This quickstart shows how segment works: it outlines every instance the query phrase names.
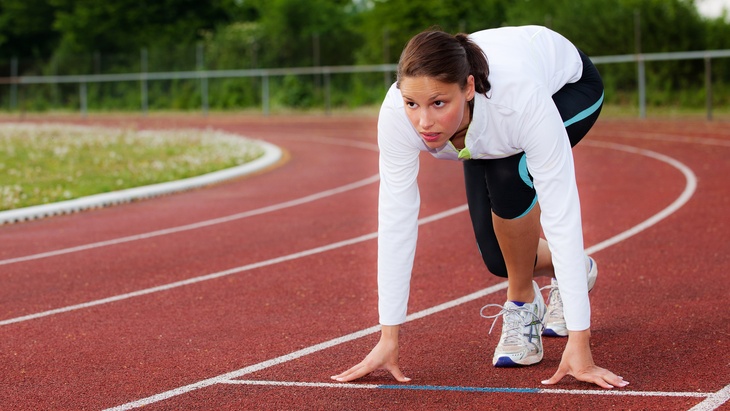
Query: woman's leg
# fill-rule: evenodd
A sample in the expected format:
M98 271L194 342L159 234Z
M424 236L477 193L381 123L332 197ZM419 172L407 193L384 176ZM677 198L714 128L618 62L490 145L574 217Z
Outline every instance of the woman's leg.
M519 254L530 254L525 261L520 261L519 265L530 266L536 276L554 277L551 255L546 241L539 237L540 232L539 219L539 205L534 202L535 194L530 181L520 176L519 171L522 154L505 159L495 160L471 160L463 162L467 197L472 224L480 253L489 271L495 275L508 278L508 268L495 231L495 225L500 224L504 231L510 231L509 225L529 226L531 242L538 241L536 251L532 245L526 250L520 250ZM519 187L510 191L510 200L498 199L497 212L493 211L490 196L490 188L498 190L503 189L503 185ZM491 184L488 183L487 173L495 175L491 178ZM503 241L509 241L505 237ZM512 248L511 244L506 244Z
M539 207L535 206L525 215L515 219L504 219L493 213L493 224L506 266L508 274L508 280L507 299L511 301L524 302L532 302L535 297L532 283L540 234Z
M488 160L468 160L463 163L467 200L472 224L479 252L486 266L491 273L500 277L507 278L507 269L494 231L492 215L492 207L486 180L486 168Z
M540 237L538 248L538 253L537 262L535 268L534 277L543 276L553 278L555 277L554 268L552 262L551 252L550 252L547 241Z

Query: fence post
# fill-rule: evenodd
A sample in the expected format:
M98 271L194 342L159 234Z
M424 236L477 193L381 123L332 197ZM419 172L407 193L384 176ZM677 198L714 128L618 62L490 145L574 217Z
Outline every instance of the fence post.
M11 59L11 71L10 76L14 79L10 86L10 109L13 110L17 108L17 101L18 87L17 83L18 71L18 60L16 56Z
M634 9L634 23L635 45L635 51L637 58L637 70L639 98L639 114L642 119L646 118L646 95L645 72L645 64L643 56L641 53L641 17L639 9Z
M712 77L711 60L710 56L705 56L705 74L706 96L706 100L707 120L712 121L713 102L712 83Z
M646 93L645 64L644 59L642 55L637 55L638 63L638 70L637 74L638 78L639 104L639 114L642 119L646 118Z
M204 52L202 43L198 42L196 49L196 65L198 72L199 70L201 93L201 102L202 106L203 116L207 116L209 108L208 95L208 77L201 72L200 71L204 70Z
M87 86L86 82L82 82L79 84L80 104L80 108L82 117L86 118L87 114Z
M389 64L390 57L389 46L389 31L386 27L383 31L383 60L385 65ZM384 85L385 85L384 89L388 90L392 83L392 80L390 76L390 72L386 70L383 74L384 78Z
M330 73L328 69L325 73L324 81L325 87L325 114L330 116L331 112L331 84Z
M320 50L320 38L319 33L314 33L312 36L313 44L312 49L313 47L313 67L320 67L321 63ZM314 83L316 88L320 88L322 84L321 74L316 73L314 76Z
M262 108L264 117L269 115L269 76L265 74L262 77Z
M141 48L141 53L141 103L143 115L147 116L148 108L148 86L147 82L148 60L148 53L147 48Z

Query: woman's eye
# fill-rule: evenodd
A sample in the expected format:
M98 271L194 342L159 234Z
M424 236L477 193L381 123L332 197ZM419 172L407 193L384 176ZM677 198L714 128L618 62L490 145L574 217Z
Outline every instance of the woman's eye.
M416 107L416 103L412 102L406 102L406 106L409 108L414 108Z
M443 107L445 104L445 102L438 100L440 101L436 101L432 104L434 104L434 106L439 107Z

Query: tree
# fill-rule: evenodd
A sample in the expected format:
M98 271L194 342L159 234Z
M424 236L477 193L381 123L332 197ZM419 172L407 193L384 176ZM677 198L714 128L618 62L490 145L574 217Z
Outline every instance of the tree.
M358 62L365 64L397 62L401 50L412 36L423 30L434 27L450 32L468 32L502 26L505 22L506 9L512 1L502 0L424 0L416 2L408 0L382 0L374 2L371 8L364 11L359 28L365 41L363 47L358 53Z
M189 0L120 0L110 1L80 0L48 0L55 10L54 30L61 36L59 52L80 53L87 53L99 50L109 53L124 51L138 52L140 48L154 44L159 45L192 44L201 37L203 31L213 29L216 25L230 22L227 12L229 4L220 0L205 1Z
M259 41L260 45L262 65L266 67L281 67L342 64L352 64L354 51L359 48L361 41L352 29L352 21L355 15L349 0L252 0L260 17L258 24L261 37Z
M17 57L21 58L49 56L58 44L59 35L52 27L54 17L53 8L46 0L1 0L0 5L0 54L1 58Z

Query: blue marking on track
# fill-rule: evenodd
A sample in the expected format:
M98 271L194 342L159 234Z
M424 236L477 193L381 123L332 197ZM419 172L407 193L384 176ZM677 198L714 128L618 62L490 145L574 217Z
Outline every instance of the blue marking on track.
M498 392L503 393L539 393L541 389L531 388L516 388L494 387L473 387L451 386L416 385L380 385L376 388L384 389L399 390L419 390L442 391L474 392L483 392L494 393Z

